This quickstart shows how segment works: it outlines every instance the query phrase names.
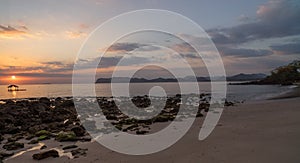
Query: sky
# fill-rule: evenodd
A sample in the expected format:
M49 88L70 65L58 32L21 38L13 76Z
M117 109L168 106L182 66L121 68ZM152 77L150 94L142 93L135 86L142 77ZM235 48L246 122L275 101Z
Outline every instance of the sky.
M99 49L90 52L89 57L77 59L78 51L90 34L102 23L122 13L142 9L162 9L178 13L192 20L201 26L208 34L222 57L227 75L233 75L239 73L268 73L273 69L291 62L300 58L300 0L243 0L239 1L231 0L226 1L216 0L191 0L187 1L177 0L54 0L0 0L0 84L12 83L11 76L16 76L15 83L71 83L74 62L84 66L83 74L90 69L89 64L99 61L99 51L108 48L107 53L102 58L97 71L97 77L110 77L116 66L125 54L134 53L128 57L127 65L118 65L123 74L134 67L151 63L160 63L167 64L184 74L183 68L172 56L175 50L179 50L196 72L198 76L207 76L206 68L201 59L195 57L194 51L189 46L166 34L157 35L157 44L162 44L162 40L171 42L169 48L147 46L140 41L153 37L153 33L144 33L126 37L111 45L105 43L105 38L94 40L93 44L99 44ZM146 70L142 77L152 78L164 76L165 71ZM178 22L178 26L172 28L182 30L179 34L198 40L197 36L188 35L189 31ZM131 25L126 24L122 26L114 26L110 28L112 33ZM112 35L107 34L107 39Z

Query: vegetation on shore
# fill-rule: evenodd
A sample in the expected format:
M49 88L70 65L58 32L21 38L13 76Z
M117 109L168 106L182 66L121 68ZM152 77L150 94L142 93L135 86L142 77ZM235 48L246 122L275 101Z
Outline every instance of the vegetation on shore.
M288 65L279 67L272 71L271 74L264 79L260 81L260 82L268 84L273 84L290 85L296 83L300 81L300 60L296 60L289 64Z
M300 82L300 60L296 60L287 65L279 67L270 72L272 73L266 77L265 78L258 81L253 81L245 83L239 83L237 84L246 85L254 84L261 85L273 84L286 85L292 85Z

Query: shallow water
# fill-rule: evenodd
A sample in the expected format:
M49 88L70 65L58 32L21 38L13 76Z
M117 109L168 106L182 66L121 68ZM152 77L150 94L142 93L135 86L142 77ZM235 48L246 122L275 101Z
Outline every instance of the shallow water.
M36 85L20 85L20 87L25 89L28 91L12 92L7 92L7 85L0 85L0 99L24 98L39 97L68 97L72 96L72 84L38 84ZM273 97L292 90L293 86L264 85L227 85L227 99L240 101L243 100L259 100L268 98ZM130 89L130 95L144 95L149 94L149 91L152 87L157 86L162 87L167 95L184 94L198 93L192 86L191 88L191 83L187 82L186 83L182 83L182 85L185 89L185 91L181 91L177 83L134 83L130 84L129 91ZM95 90L96 96L112 96L110 83L102 83L100 84L95 84ZM95 96L88 92L90 85L86 84L79 84L75 86L81 92L83 96ZM210 93L211 86L210 82L198 82L200 93ZM126 84L122 83L116 83L115 86L119 92L126 92Z

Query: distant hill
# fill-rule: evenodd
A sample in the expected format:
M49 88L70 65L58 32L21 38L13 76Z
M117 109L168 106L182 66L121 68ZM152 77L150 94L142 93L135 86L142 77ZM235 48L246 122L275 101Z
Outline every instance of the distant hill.
M229 77L227 77L227 81L251 81L264 79L267 75L265 74L260 73L256 74L247 74L242 73Z
M150 83L169 82L178 82L176 81L185 82L190 82L195 80L193 80L194 78L193 77L177 78L179 79L171 78L157 78L153 79L137 78L130 78L132 79L125 77L119 77L112 79L113 78L100 78L96 80L96 83L111 83L113 79L113 82L116 83L129 83L127 82L136 83ZM257 74L246 74L242 73L237 75L226 77L227 81L251 81L258 80L262 79L266 77L266 75L261 73ZM200 82L207 82L211 81L210 77L196 77L197 81ZM224 79L224 77L218 77L213 80L215 81L220 81Z

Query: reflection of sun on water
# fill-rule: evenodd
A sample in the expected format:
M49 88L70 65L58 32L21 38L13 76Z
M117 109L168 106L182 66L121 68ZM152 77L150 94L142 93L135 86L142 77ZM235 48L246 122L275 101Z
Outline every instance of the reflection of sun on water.
M15 91L10 92L12 93L13 98L16 98L17 92Z

